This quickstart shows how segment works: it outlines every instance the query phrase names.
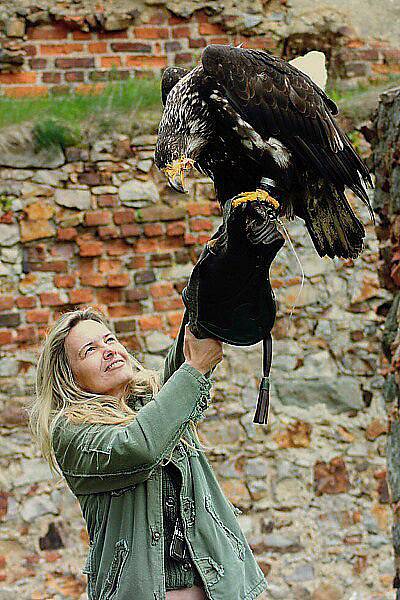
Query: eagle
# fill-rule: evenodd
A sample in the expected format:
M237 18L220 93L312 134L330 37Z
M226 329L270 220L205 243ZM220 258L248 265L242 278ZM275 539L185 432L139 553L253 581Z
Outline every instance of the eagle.
M264 212L266 222L273 214L291 219L296 216L304 221L317 252L322 257L356 258L363 249L365 228L354 213L344 191L348 187L368 208L373 222L374 218L367 191L373 185L368 169L353 147L349 138L334 118L338 113L338 107L310 77L288 62L266 51L226 45L209 45L202 52L200 64L190 70L179 67L169 67L164 71L161 83L161 92L164 108L159 126L155 154L155 164L166 176L171 187L184 193L184 176L193 167L213 180L217 199L222 208L228 200L234 198L233 206L262 205L271 209Z

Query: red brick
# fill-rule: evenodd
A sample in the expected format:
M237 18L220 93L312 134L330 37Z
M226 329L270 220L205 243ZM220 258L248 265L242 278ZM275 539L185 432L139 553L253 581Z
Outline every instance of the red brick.
M43 56L47 55L51 56L52 55L61 56L76 52L82 52L84 48L82 44L72 43L67 43L63 44L56 44L40 45L40 54Z
M189 219L190 227L192 231L208 231L213 229L213 224L211 220L203 218L195 217L196 218L191 218Z
M167 28L157 27L149 27L144 26L140 27L134 27L134 33L136 38L141 39L152 39L156 40L161 39L167 39L169 36L169 32Z
M159 240L158 243L159 250L173 250L181 248L184 244L184 238L181 236L169 236L168 238Z
M14 297L12 296L7 296L3 295L1 296L0 297L0 311L7 310L8 310L14 307L14 302L15 304Z
M99 237L103 239L113 239L121 237L121 233L118 228L116 228L112 226L101 226L97 229Z
M199 31L200 35L215 35L224 34L225 32L221 25L214 23L213 23L204 22L199 24Z
M35 83L37 79L37 74L34 72L16 72L14 73L0 73L0 83L9 84L26 84Z
M184 234L186 230L186 226L185 222L181 221L173 223L168 223L167 226L166 230L167 236L180 236Z
M69 241L75 239L77 235L77 231L76 228L72 227L68 227L64 228L58 228L57 231L57 239L60 240L65 241Z
M117 67L122 66L122 62L120 57L116 56L109 56L107 57L101 57L101 67L106 68Z
M115 288L108 288L104 289L98 290L96 292L97 300L101 303L110 306L111 304L120 303L123 297L122 294L122 290Z
M111 306L108 308L109 316L113 318L125 317L128 316L141 314L143 310L139 302L135 302L121 305Z
M27 57L28 56L36 56L37 52L37 46L33 45L25 45L24 47L24 51Z
M61 82L61 74L59 73L50 72L46 72L42 74L42 82L45 83L52 83L56 84Z
M29 64L29 65L32 70L42 70L46 68L47 64L47 60L42 58L36 58L28 60Z
M124 39L128 38L128 33L125 29L121 31L100 32L98 34L98 39Z
M189 38L191 34L191 28L188 26L178 26L172 28L172 38Z
M97 196L97 203L98 207L116 207L118 204L118 196L109 194L104 194L106 195L101 195Z
M126 61L126 67L138 67L143 68L147 67L154 68L165 68L167 65L167 56L141 56L127 56Z
M80 40L84 41L85 40L89 40L93 39L93 35L91 32L77 31L73 31L72 34L72 38L75 40Z
M161 224L157 223L149 223L144 225L144 234L148 237L150 237L159 236L163 234L163 227Z
M19 343L31 341L35 341L37 336L36 334L36 330L34 326L24 326L26 327L21 327L16 329L16 342Z
M122 261L118 259L100 259L99 262L99 272L109 274L114 273L119 273L121 270L122 265Z
M59 23L52 25L43 25L28 27L26 32L28 39L45 40L49 40L66 39L68 36L69 30L66 26L61 23Z
M184 17L179 16L172 14L168 16L168 23L171 25L178 25L189 22L188 21L188 19Z
M127 223L131 223L135 222L135 211L132 209L123 209L121 210L115 211L113 216L114 218L114 222L118 225Z
M44 292L39 294L40 300L42 306L56 306L61 305L66 303L60 298L60 297L58 293L52 292Z
M158 247L158 241L154 239L148 239L142 238L137 241L137 243L135 247L135 252L140 253L154 252L157 251Z
M70 72L66 72L64 76L65 76L65 81L70 82L80 82L84 81L84 71L72 71Z
M206 40L203 38L190 38L189 41L189 48L202 48L206 46L207 44Z
M210 203L188 203L186 206L189 216L195 216L204 215L208 216L211 215L211 208Z
M154 298L169 296L173 295L175 292L173 285L171 282L165 282L161 283L156 283L152 285L151 284L150 290L151 296Z
M134 256L131 260L128 268L137 269L142 269L146 267L146 257L144 256Z
M121 233L123 237L136 237L141 235L141 229L136 223L132 223L130 224L125 224L121 225Z
M163 326L162 320L161 316L151 315L143 315L138 318L138 325L142 331L147 331L154 330L158 331L162 330Z
M160 300L153 300L154 310L157 311L165 311L179 309L184 307L183 301L181 297L170 297L172 298L167 298Z
M55 60L55 64L56 68L67 69L71 69L88 68L95 67L94 58L84 57L86 58L60 58Z
M184 245L193 245L197 243L197 236L192 235L194 234L186 233L184 236Z
M102 255L104 250L104 246L103 242L94 240L88 241L79 241L78 237L77 240L79 247L79 252L80 256L97 256Z
M105 225L111 222L111 212L107 210L102 211L98 210L96 211L87 211L85 214L84 221L85 225L90 226Z
M68 268L68 261L64 261L58 260L60 261L56 261L44 262L44 261L36 263L37 262L28 262L28 271L53 272L66 272Z
M67 294L69 294L70 302L74 304L77 304L91 302L93 301L93 290L89 289L75 289L77 290L72 290Z
M212 37L208 42L212 44L217 44L226 45L230 43L230 39L229 37L225 35L225 36Z
M2 330L4 331L0 331L0 346L10 344L14 341L13 340L12 332L7 330Z
M167 314L167 318L168 322L171 326L178 326L181 324L183 316L183 311L174 311L176 312L171 312Z
M98 273L87 273L85 274L81 274L80 277L80 281L81 285L84 285L96 287L104 287L106 284L106 277Z
M147 44L139 42L117 42L111 44L111 47L114 52L122 53L127 52L137 52L146 53L150 54L152 50L151 44Z
M126 290L126 299L128 302L145 299L149 296L147 289L143 287L136 286L136 287L132 289Z
M26 321L29 323L48 323L50 316L50 311L47 309L35 309L33 310L28 310L26 313Z
M18 308L34 308L36 305L36 297L34 296L21 296L16 299L16 304Z
M114 240L112 241L106 242L107 252L110 256L114 256L130 254L132 249L130 245L123 240Z
M25 97L31 97L44 96L48 94L48 88L44 86L33 85L31 86L21 86L9 87L4 89L4 95L8 97L18 98Z
M107 283L108 287L124 287L130 284L130 281L129 274L125 273L121 274L112 274L107 277Z
M88 44L88 49L90 53L100 53L102 54L107 52L107 43L105 42L94 42Z
M56 287L61 288L73 288L76 282L76 277L73 275L55 275L54 278L54 283Z

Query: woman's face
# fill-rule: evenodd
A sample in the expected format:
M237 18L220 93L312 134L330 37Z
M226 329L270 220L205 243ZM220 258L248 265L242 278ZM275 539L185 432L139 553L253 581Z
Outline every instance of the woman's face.
M78 322L70 331L65 339L64 344L69 363L77 383L83 389L92 393L107 394L120 398L126 385L133 377L133 369L127 350L116 338L114 334L103 324L93 320L87 319Z

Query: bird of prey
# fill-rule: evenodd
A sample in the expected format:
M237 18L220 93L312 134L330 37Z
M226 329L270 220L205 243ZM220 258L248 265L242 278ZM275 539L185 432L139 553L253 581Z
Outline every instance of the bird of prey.
M364 227L353 211L345 195L345 187L349 188L368 207L372 220L373 215L366 189L372 182L367 168L334 118L338 113L338 107L311 78L291 64L265 51L225 45L209 45L203 51L200 64L191 70L175 67L167 68L163 75L161 87L164 109L159 128L154 163L166 175L171 186L177 191L184 192L184 175L193 166L213 180L217 198L221 206L234 197L233 207L264 206L275 211L275 216L298 217L304 220L318 254L331 257L356 258L363 249ZM265 211L266 221L270 212Z

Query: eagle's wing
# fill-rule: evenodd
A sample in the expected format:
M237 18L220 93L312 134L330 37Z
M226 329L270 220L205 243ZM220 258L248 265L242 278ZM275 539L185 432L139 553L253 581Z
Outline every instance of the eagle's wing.
M372 216L372 211L364 185L373 185L366 167L353 148L348 138L331 117L338 113L337 106L307 75L288 63L264 51L253 50L221 45L210 45L205 48L202 55L203 70L223 87L227 100L242 118L252 126L254 130L266 140L270 137L276 137L288 146L300 160L310 163L321 176L342 189L346 186L353 190L356 194L368 207Z

